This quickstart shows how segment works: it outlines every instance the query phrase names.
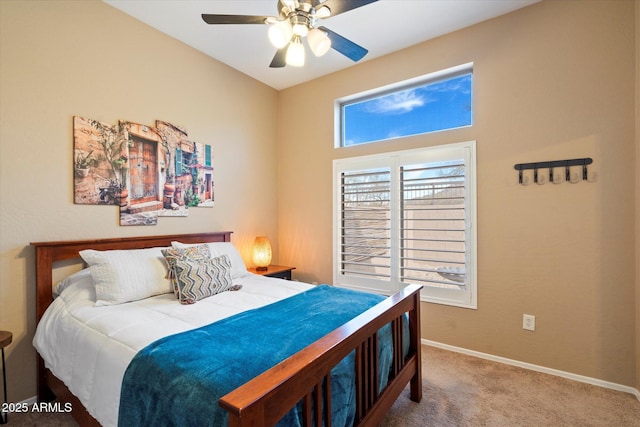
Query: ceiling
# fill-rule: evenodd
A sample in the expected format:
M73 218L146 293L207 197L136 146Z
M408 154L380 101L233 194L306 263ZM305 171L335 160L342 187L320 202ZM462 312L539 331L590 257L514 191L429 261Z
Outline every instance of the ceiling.
M267 38L268 25L208 25L201 18L201 13L277 16L277 0L102 0L110 5L172 37L278 90L293 86L356 64L333 49L321 58L314 57L307 47L306 64L302 67L268 68L276 51ZM322 25L366 48L370 52L359 62L364 62L489 19L529 5L540 0L381 0L321 21Z

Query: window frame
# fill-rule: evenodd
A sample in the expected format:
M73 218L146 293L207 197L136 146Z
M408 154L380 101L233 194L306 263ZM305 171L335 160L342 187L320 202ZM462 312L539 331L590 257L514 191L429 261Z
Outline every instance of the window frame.
M370 100L397 92L401 92L458 77L462 75L471 73L473 79L473 62L468 63L398 82L384 86L339 98L334 102L334 117L335 121L334 148L346 148L371 144L387 141L400 138L407 138L437 132L444 132L456 129L461 129L473 126L473 94L471 95L472 99L471 124L469 125L430 131L414 134L375 140L349 145L344 144L345 135L344 106Z
M465 163L465 178L466 182L465 197L465 272L468 282L464 290L445 289L426 285L421 292L421 301L473 309L477 309L477 211L476 140L422 148L337 159L333 161L333 285L389 295L404 287L400 281L400 263L401 231L400 198L403 190L399 187L401 165L420 163L437 162L463 154ZM390 246L391 264L390 280L386 282L382 280L341 275L342 217L342 172L384 167L391 166Z

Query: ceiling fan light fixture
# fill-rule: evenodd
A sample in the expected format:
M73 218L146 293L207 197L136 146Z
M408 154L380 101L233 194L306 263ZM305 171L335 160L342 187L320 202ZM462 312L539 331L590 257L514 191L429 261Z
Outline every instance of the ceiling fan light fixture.
M328 6L324 5L315 10L315 17L318 18L323 19L329 17L331 14L331 10Z
M292 65L298 67L304 66L306 52L301 39L308 37L309 48L315 56L322 56L331 48L355 62L363 58L369 52L364 48L326 27L317 25L319 20L344 13L378 1L379 0L275 0L277 4L278 15L274 16L213 14L201 14L202 19L208 24L268 24L268 39L277 50L269 66L271 68L281 68L287 65Z
M296 1L294 0L280 0L282 4L283 4L290 10L295 10L296 5Z
M291 66L300 67L304 66L305 59L305 55L304 48L302 44L299 36L295 36L289 45L287 49L286 58L286 64Z
M318 57L322 56L330 50L331 46L331 41L325 31L315 28L308 32L307 39L311 50L314 55Z
M284 48L291 39L292 35L292 29L288 22L289 21L279 21L276 23L271 25L268 31L268 35L269 39L273 46L279 49Z
M306 23L301 23L297 22L293 24L293 34L298 35L296 36L304 37L308 35L309 29Z

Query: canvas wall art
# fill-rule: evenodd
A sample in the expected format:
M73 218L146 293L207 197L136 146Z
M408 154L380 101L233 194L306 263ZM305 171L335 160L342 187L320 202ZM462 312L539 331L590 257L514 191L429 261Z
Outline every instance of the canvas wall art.
M91 119L75 116L73 120L74 148L74 200L75 204L108 205L120 207L120 225L156 225L159 216L186 217L190 207L212 207L214 202L213 157L212 146L190 141L184 128L162 121L156 121L155 127L124 121L112 125Z

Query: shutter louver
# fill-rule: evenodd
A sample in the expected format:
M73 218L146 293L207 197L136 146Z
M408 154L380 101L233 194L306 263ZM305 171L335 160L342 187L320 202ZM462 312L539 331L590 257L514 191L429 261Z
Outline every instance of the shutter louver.
M463 159L458 161L406 166L400 168L401 189L400 252L400 279L402 283L457 289L465 286L466 281L465 266L466 262L465 183L465 165Z
M390 197L391 191L390 168L375 169L346 172L341 174L341 235L340 274L344 275L375 278L386 280L390 280L391 271L390 248Z

